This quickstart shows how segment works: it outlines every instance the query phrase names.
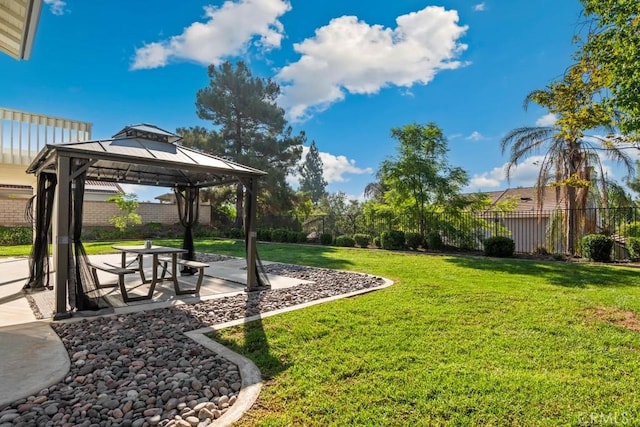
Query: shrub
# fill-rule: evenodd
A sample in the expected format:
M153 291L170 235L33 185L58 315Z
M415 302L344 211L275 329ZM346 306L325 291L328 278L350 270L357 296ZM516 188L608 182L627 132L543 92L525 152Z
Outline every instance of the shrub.
M261 241L270 242L272 238L272 230L270 229L258 229L257 232L257 239Z
M25 245L32 244L32 227L0 227L0 244L5 246L20 245Z
M114 202L121 212L121 215L115 215L109 218L109 223L122 232L126 230L128 226L142 224L142 217L137 212L139 205L136 194L132 193L119 193L106 199L107 202Z
M590 234L583 237L581 243L582 255L584 257L597 262L607 262L611 260L611 254L614 242L613 239L607 236L599 234Z
M390 231L386 231L381 234L381 243L383 249L392 250L397 250L404 249L405 245L405 232L398 230L392 230Z
M380 236L375 236L373 242L375 247L379 248L381 247L381 240Z
M285 240L289 243L297 243L298 241L298 232L290 230L288 230L287 233L287 240Z
M629 237L626 242L626 246L629 252L629 257L632 261L636 261L640 260L640 238L636 237Z
M496 237L491 237L484 240L484 253L486 256L501 257L509 257L513 255L515 248L515 244L512 238L502 236L494 236Z
M353 238L355 242L358 246L362 248L366 248L369 246L370 240L370 236L366 234L356 233L358 234L354 234Z
M287 232L287 242L290 243L306 243L307 239L307 236L305 232L295 231L290 230L288 231Z
M114 227L90 227L85 230L83 227L83 234L82 236L84 241L102 241L119 240L124 238L124 233L120 231ZM132 229L126 234L132 238L136 238L132 234Z
M296 243L307 243L307 233L306 233L303 231L294 231L295 235Z
M440 235L438 231L433 230L426 234L425 241L426 248L434 250L438 250L443 248L444 244Z
M232 239L240 239L244 237L244 233L242 229L236 228L232 228L228 230L228 237Z
M320 236L320 243L323 245L331 245L333 242L333 236L329 233L322 233Z
M627 224L624 228L624 233L625 237L640 237L640 221L634 221Z
M194 238L202 239L207 238L217 237L220 235L220 231L217 230L213 227L206 225L196 224L193 230L193 234ZM151 237L157 238L164 234L163 232L162 234L163 226L153 232L148 238L153 238Z
M288 230L284 229L273 229L271 235L272 241L275 242L284 243L288 241Z
M406 246L414 250L416 250L421 246L423 246L424 241L422 236L418 233L412 232L407 232L409 233L405 233L405 236Z
M336 246L343 247L354 247L355 243L354 239L350 236L346 235L342 235L337 237L335 242Z

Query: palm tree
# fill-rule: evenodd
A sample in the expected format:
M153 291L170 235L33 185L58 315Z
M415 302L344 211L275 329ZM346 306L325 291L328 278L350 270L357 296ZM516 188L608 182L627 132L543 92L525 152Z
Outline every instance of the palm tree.
M613 143L612 114L606 107L595 101L594 97L600 89L597 85L584 77L584 70L575 65L568 70L563 79L552 83L546 89L533 91L525 98L524 105L525 111L530 103L534 102L546 108L557 117L554 126L523 127L512 130L502 140L501 144L503 155L508 149L509 157L505 171L508 180L514 167L523 160L532 155L544 152L536 183L538 207L541 209L545 191L550 185L555 186L557 199L563 198L567 210L565 242L567 251L573 255L576 251L575 239L578 231L579 215L587 206L590 186L594 169L598 171L600 177L605 177L600 153L624 166L629 172L633 172L633 164L629 156ZM607 136L585 136L584 131L604 128ZM601 192L605 206L607 200L606 182L602 179L603 184Z

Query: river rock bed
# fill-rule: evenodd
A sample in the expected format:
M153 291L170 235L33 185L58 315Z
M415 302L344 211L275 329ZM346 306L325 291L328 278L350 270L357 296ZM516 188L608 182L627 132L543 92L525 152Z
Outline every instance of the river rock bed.
M207 426L221 416L235 403L241 387L241 380L237 366L186 337L184 332L332 296L384 285L384 279L361 274L282 264L271 264L264 267L265 272L315 282L284 289L266 290L166 308L52 325L68 351L71 364L70 371L64 380L26 398L18 400L0 410L0 427L19 426L124 426L140 427L153 426ZM213 262L229 258L210 254L199 254L199 259Z

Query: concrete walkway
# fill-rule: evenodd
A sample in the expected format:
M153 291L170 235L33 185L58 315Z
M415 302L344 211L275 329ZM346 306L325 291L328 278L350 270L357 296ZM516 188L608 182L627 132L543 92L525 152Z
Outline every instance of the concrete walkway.
M26 282L29 275L28 259L23 257L10 257L8 258L0 258L0 327L10 325L33 322L37 320L27 300L24 296L22 289Z
M59 338L53 331L47 322L37 321L22 290L28 276L28 259L12 257L10 258L0 258L0 362L0 407L14 401L19 398L34 394L46 387L62 380L69 370L70 364L66 350Z
M0 407L10 403L20 398L35 394L44 388L61 381L68 372L70 367L70 363L67 351L58 337L47 322L34 322L7 326L0 328L0 385Z

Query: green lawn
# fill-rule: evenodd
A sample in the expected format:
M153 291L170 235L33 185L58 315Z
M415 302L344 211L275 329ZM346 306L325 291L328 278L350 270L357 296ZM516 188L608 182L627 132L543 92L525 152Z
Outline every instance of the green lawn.
M240 423L267 425L582 425L640 424L640 333L612 323L623 311L640 312L640 270L619 267L455 256L431 256L364 250L270 244L262 244L259 251L264 259L367 272L391 278L398 283L383 291L289 313L221 332L216 339L253 359L267 380L257 404ZM197 245L210 252L237 254L241 244L221 241Z
M241 420L241 425L453 425L640 425L640 332L630 329L640 325L634 315L640 312L640 270L614 266L490 259L481 257L441 256L329 247L276 244L259 244L262 259L373 273L392 279L397 284L384 290L288 313L220 332L215 338L253 359L267 380L255 407ZM196 241L197 251L243 256L244 243L224 240ZM89 253L109 251L111 243L86 245ZM631 328L616 325L616 320L624 318ZM165 241L161 244L179 245L179 241Z

